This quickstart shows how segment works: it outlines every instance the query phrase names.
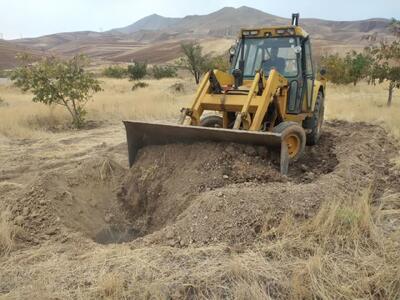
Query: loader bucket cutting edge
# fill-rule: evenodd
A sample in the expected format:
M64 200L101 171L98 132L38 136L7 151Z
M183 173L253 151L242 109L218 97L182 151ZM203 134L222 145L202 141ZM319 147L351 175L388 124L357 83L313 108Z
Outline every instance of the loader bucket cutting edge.
M257 132L237 130L189 126L140 122L136 121L123 121L126 128L129 158L129 164L131 168L135 161L138 151L142 148L148 145L161 145L177 143L192 143L204 141L222 142L264 146L275 149L280 150L280 169L282 174L286 175L288 171L289 159L286 143L285 145L280 134L265 132Z

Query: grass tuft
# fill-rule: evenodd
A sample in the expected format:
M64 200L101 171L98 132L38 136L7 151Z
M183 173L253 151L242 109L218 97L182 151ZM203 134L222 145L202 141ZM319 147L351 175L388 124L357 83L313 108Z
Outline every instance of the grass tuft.
M16 226L12 223L11 217L11 213L7 210L3 210L5 211L0 211L0 256L9 254L14 248L15 246L15 239L17 231L17 230Z

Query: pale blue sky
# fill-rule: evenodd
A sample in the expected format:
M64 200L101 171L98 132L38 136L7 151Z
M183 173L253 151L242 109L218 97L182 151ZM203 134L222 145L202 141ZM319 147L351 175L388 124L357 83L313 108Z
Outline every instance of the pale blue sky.
M147 15L155 13L169 17L180 17L195 14L206 14L226 6L239 7L244 5L256 8L275 15L289 17L292 12L300 12L302 16L335 20L353 20L377 17L389 18L393 17L400 18L400 0L327 0L209 0L192 1L186 0L143 0L139 1L133 0L0 0L0 36L7 39L23 37L31 37L60 32L87 30L100 31L128 25Z

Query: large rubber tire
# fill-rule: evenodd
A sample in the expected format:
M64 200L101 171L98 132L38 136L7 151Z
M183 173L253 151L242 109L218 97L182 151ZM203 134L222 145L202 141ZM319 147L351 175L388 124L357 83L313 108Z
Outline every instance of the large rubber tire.
M303 154L305 149L306 143L306 134L304 130L298 123L294 122L283 122L273 128L272 132L281 134L283 138L286 142L288 146L289 158L291 162L298 160Z
M205 116L205 117L201 119L200 124L203 127L219 128L223 128L223 118L219 116L215 115L208 115L210 116Z
M313 116L304 120L303 125L304 128L310 130L310 131L307 135L307 145L312 146L317 144L321 136L322 132L322 128L324 120L325 105L324 104L324 98L323 93L319 92L316 102L313 114Z

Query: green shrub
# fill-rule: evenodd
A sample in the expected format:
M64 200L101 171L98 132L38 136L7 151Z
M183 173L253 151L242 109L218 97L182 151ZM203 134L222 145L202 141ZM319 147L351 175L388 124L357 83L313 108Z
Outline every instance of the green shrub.
M85 118L86 112L85 107L88 101L91 100L94 94L102 90L100 83L94 76L96 75L84 69L89 65L89 61L85 56L79 55L67 60L63 60L53 57L45 57L35 64L30 63L31 59L28 55L23 55L18 58L22 65L12 71L11 78L15 85L25 92L28 91L32 92L34 96L32 100L38 102L48 105L62 105L71 115L74 127L78 128L82 128L85 122Z
M132 91L133 91L139 88L144 88L149 86L150 85L144 82L140 82L140 81L136 83L132 86Z
M160 66L154 65L152 69L152 72L155 79L170 78L176 77L177 75L177 69L171 66Z
M228 71L230 67L230 63L228 57L228 55L221 55L217 56L207 56L205 61L206 69L208 70L212 70L217 69L221 71L226 72Z
M143 78L147 75L147 64L145 61L144 63L138 62L134 62L133 64L128 66L128 69L127 69L130 80L139 80Z
M110 78L115 78L119 79L124 78L128 76L128 69L120 66L115 65L117 66L110 66L104 69L103 71L103 75Z

